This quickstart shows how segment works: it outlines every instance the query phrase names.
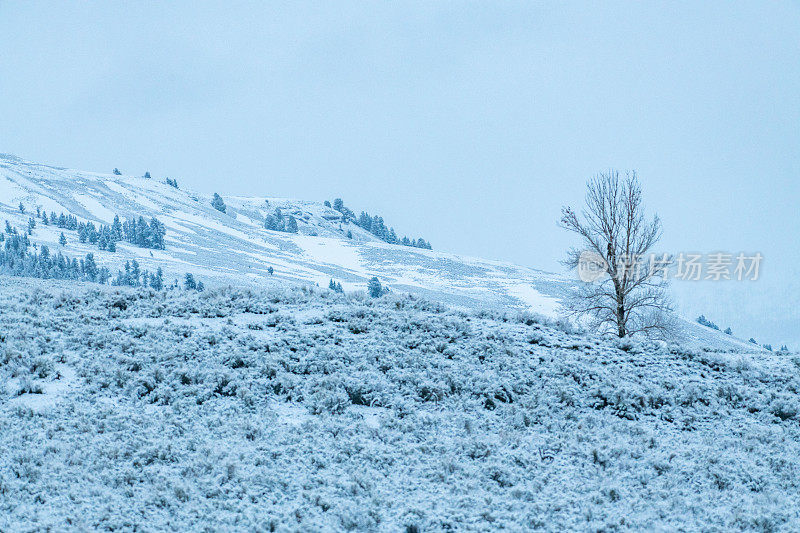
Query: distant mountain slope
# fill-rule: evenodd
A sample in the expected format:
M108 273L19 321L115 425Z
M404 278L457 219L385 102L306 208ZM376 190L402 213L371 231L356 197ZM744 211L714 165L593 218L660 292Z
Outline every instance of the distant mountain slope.
M75 231L67 231L51 226L37 225L30 240L76 258L93 252L98 263L116 272L127 260L136 259L144 269L163 268L166 279L179 278L189 271L208 284L246 284L260 286L282 281L327 285L331 278L342 283L345 290L363 290L369 278L376 275L391 290L408 292L459 307L527 310L556 317L559 300L575 281L553 274L512 264L402 246L386 244L321 203L265 197L247 198L226 196L224 189L219 190L227 207L225 214L211 207L211 196L169 186L163 179L85 172L29 162L10 155L0 155L0 217L22 229L36 209L69 214L96 224L110 224L114 218L157 217L166 227L166 250L143 249L121 241L115 253L100 251L96 246L80 243ZM688 321L689 336L702 339L703 344L721 349L754 349L750 345ZM297 234L266 230L264 220L277 208L297 219ZM67 245L58 244L63 230L67 238Z

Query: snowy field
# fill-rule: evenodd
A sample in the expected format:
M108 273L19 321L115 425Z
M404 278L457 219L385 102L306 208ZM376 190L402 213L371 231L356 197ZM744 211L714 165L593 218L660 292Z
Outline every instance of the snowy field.
M162 179L94 173L39 164L0 153L0 225L8 220L12 226L24 229L35 210L71 214L84 223L110 224L115 214L125 219L141 216L158 218L166 226L166 250L151 250L120 241L114 254L80 241L76 231L38 224L30 236L31 243L78 259L92 252L99 267L107 267L115 274L127 261L136 260L142 268L152 271L162 267L167 280L181 279L190 271L208 286L249 285L257 288L287 284L327 286L331 278L341 283L346 291L364 290L369 279L376 275L391 291L408 293L456 307L471 309L519 309L557 317L563 296L576 284L574 279L513 264L403 246L387 244L351 222L343 221L340 213L318 202L261 197L243 198L225 196L228 211L223 214L212 208L210 197L167 185ZM688 321L683 324L688 336L718 350L751 349L746 342ZM299 233L294 234L264 229L265 216L277 207L298 217ZM66 238L65 246L58 242L62 232Z
M533 316L455 311L408 296L388 296L378 300L315 289L290 288L263 293L228 288L204 293L160 292L0 277L0 531L78 530L307 531L485 531L489 530L606 531L798 531L800 526L800 358L762 353L711 353L675 346L602 341Z

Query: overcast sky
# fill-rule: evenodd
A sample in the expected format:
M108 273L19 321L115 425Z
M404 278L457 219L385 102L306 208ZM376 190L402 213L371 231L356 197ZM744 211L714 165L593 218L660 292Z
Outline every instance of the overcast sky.
M561 205L582 203L586 179L607 168L638 170L647 204L664 219L664 251L757 251L765 255L759 282L674 283L680 309L689 315L703 314L742 336L800 347L800 251L800 5L796 2L645 3L415 2L280 3L0 2L0 150L34 161L76 168L174 177L189 188L226 195L268 195L320 200L341 196L353 210L380 214L401 234L423 235L438 250L506 260L555 272L572 239L556 226Z

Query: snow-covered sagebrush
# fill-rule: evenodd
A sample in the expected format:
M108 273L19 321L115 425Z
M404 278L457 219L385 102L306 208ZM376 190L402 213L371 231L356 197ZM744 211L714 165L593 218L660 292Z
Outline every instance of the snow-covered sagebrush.
M0 531L124 529L128 530L359 531L536 530L800 530L800 359L792 356L714 353L664 344L605 341L527 316L458 312L411 297L346 295L326 290L293 288L262 293L233 289L194 292L102 287L0 277Z

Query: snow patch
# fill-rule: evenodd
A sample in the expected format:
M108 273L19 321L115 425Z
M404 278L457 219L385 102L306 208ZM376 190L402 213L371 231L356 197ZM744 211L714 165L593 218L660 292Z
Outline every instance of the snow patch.
M107 208L96 198L87 194L79 194L74 196L74 199L96 218L103 222L110 224L116 215L116 213Z
M77 387L78 381L75 370L66 365L60 364L55 366L57 373L57 379L51 380L31 380L34 386L42 391L41 393L27 393L14 397L9 400L9 405L23 406L33 410L38 411L55 406L61 400L71 391ZM9 380L6 391L10 394L15 394L21 383L20 378Z

